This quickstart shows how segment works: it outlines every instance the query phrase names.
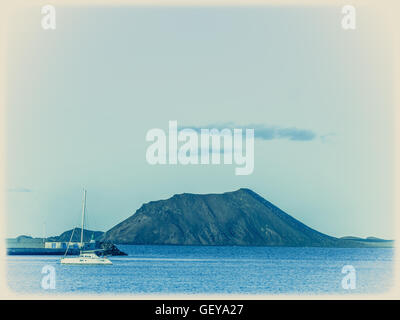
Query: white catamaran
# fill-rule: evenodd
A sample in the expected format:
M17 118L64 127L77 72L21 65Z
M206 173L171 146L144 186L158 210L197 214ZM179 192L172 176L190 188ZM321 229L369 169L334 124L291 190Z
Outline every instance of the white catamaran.
M73 231L64 256L61 260L61 264L80 265L112 265L111 261L105 257L99 257L96 253L97 250L84 250L83 234L84 232L84 222L86 207L86 190L84 190L83 200L82 219L81 237L80 248L81 248L80 255L76 257L66 257L71 240L75 229Z

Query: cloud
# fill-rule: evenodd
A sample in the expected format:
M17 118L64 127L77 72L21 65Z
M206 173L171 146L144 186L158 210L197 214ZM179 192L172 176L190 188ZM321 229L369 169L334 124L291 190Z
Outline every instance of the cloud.
M281 138L286 138L293 141L308 141L312 140L317 136L314 132L310 130L300 129L294 127L292 128L285 128L277 129L277 135Z
M32 190L27 188L19 187L15 188L11 188L7 189L7 192L32 192Z
M214 124L201 127L186 126L182 126L178 129L182 129L189 128L195 130L199 133L201 129L216 129L221 130L225 128L232 129L234 128L239 129L254 129L255 137L257 139L263 140L286 139L292 141L309 141L313 140L317 137L316 133L310 130L305 129L301 129L294 127L288 127L270 126L259 124L251 124L246 126L242 126L236 125L231 122L226 123Z
M321 135L320 138L323 143L328 143L332 142L334 138L333 137L337 136L333 133L329 133L327 134Z

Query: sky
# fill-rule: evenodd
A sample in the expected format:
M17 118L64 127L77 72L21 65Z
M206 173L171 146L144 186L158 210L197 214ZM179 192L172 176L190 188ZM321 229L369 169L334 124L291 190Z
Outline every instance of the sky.
M56 8L57 30L42 30L40 7L16 12L8 28L6 119L6 237L12 237L23 234L32 236L57 235L80 224L83 187L87 190L87 221L89 229L105 231L132 215L144 202L168 198L177 193L220 193L245 187L253 190L295 218L321 232L334 236L371 236L393 238L394 131L391 77L391 48L382 35L382 26L361 8L358 12L356 30L344 31L339 23L342 17L340 7L286 7L182 7ZM146 133L153 128L168 129L169 120L177 120L179 127L205 128L209 127L256 128L254 172L246 176L235 176L233 165L151 165L146 162Z

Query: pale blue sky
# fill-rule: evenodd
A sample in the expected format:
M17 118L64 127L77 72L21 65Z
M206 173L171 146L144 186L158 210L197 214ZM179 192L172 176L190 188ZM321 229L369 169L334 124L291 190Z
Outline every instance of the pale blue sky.
M356 31L342 31L340 7L304 9L298 8L117 8L89 9L57 8L57 30L44 32L40 27L40 8L17 14L9 33L7 90L7 236L26 234L40 237L45 222L48 236L58 234L79 224L83 186L88 190L87 204L89 228L105 231L134 213L144 202L167 198L176 193L190 192L197 193L223 192L248 187L304 223L322 232L335 236L347 235L393 237L393 112L390 47L384 41L379 29L359 10ZM255 172L249 176L234 176L234 166L151 166L146 163L146 132L153 127L167 129L169 120L177 120L179 126L206 127L211 124L231 122L238 126L256 125L260 127L295 128L315 133L315 138L304 141L284 139L255 140Z

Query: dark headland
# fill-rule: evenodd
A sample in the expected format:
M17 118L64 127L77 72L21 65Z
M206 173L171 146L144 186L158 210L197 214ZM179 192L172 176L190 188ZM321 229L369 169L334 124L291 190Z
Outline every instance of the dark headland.
M100 241L122 244L171 245L252 246L280 246L303 247L389 247L393 246L393 241L379 239L371 237L365 239L354 237L335 238L312 229L289 215L251 190L242 188L236 191L219 194L178 194L166 200L153 201L143 205L131 216L109 230L99 237Z

